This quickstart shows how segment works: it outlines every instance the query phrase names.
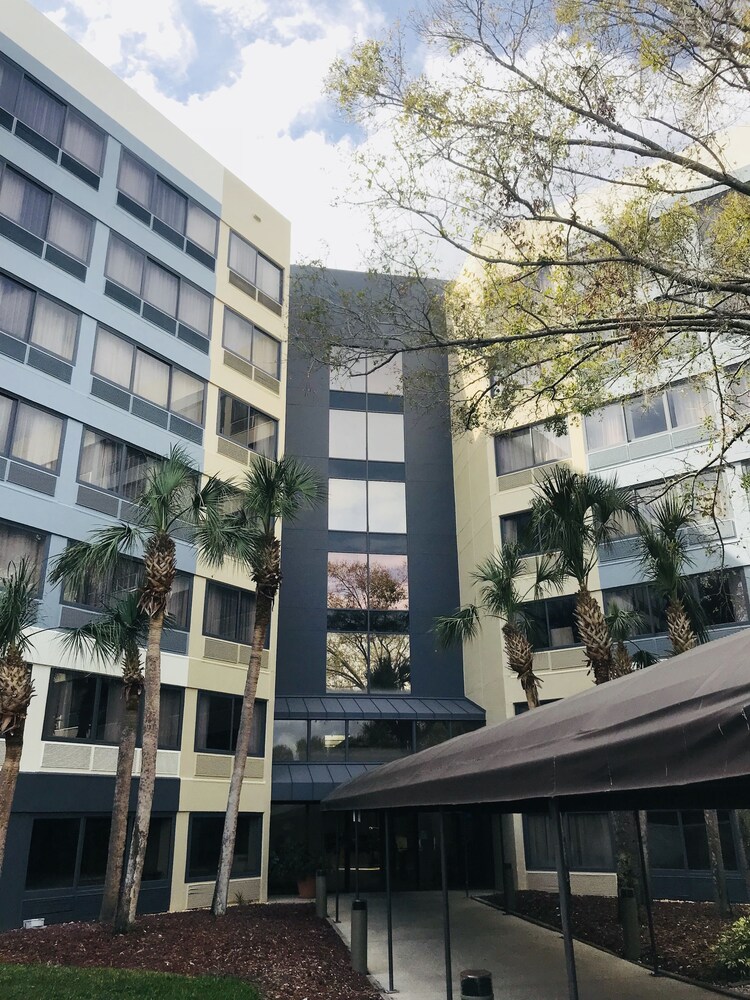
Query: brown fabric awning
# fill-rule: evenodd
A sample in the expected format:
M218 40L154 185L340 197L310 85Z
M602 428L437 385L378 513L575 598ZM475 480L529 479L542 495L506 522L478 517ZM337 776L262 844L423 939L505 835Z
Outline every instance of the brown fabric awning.
M323 805L331 810L490 805L502 811L531 811L545 808L553 796L567 809L603 809L750 806L750 630L745 630L641 671L391 763L349 781L328 795Z

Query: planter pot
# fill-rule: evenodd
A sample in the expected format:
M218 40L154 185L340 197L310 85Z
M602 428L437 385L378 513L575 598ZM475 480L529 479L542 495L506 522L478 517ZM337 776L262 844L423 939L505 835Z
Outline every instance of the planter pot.
M313 899L316 895L316 880L314 875L308 875L298 879L297 883L299 897L305 899Z

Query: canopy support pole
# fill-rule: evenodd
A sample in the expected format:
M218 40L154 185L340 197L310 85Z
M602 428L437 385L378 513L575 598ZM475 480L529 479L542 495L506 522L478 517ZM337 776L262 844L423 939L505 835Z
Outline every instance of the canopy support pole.
M391 829L390 814L388 810L384 810L385 830L385 866L387 921L387 945L389 993L395 993L394 982L393 938L392 907L391 864Z
M639 857L642 875L652 960L652 974L656 976L660 975L655 930L653 918L652 895L650 871L646 856L642 826L640 821L641 817L638 811L634 811L634 817L637 834Z
M359 857L359 822L360 814L358 810L353 813L354 832L355 852L355 899L359 900L360 896L359 891L360 858Z
M462 812L461 817L461 830L463 849L464 873L465 897L469 899L469 865L468 842L468 814Z
M335 922L340 924L340 892L341 870L341 824L344 814L336 813L336 840L335 844L336 862L336 881L335 904Z
M561 815L558 802L555 798L551 798L549 807L554 839L556 846L556 859L558 880L559 900L568 985L569 1000L579 1000L577 977L572 930L570 886Z
M450 927L449 900L448 891L444 812L441 808L439 815L439 833L443 915L446 996L447 1000L453 1000Z

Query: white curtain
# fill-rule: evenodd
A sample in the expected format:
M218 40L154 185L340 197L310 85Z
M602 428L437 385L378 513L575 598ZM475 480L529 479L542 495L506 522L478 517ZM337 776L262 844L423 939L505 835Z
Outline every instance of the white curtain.
M118 486L122 447L119 443L101 436L92 431L86 430L83 436L78 476L80 481L89 484L94 485L107 490L116 491Z
M144 256L112 233L109 242L105 271L107 276L140 297L141 291L144 261Z
M131 374L133 363L133 348L130 343L102 328L98 328L97 334L93 368L94 373L127 389L131 387Z
M225 306L224 312L223 345L229 350L248 361L252 361L253 345L253 327L251 323Z
M19 403L13 435L12 450L13 457L24 460L40 467L53 470L57 468L62 435L63 421L56 416L23 403Z
M276 460L277 421L261 413L250 408L250 421L248 446L252 450L268 458Z
M42 564L45 540L44 536L31 531L26 531L7 525L0 525L0 572L6 574L11 564L18 566L24 558L31 569L32 568L38 576Z
M31 342L69 361L73 359L75 348L79 317L77 313L41 295L37 295L31 337Z
M178 369L173 369L171 390L170 409L175 413L197 424L201 424L203 420L203 412L205 389L204 383L197 379Z
M500 475L533 466L534 459L529 428L525 428L521 430L512 432L496 437L497 474Z
M21 86L16 115L24 122L40 134L56 145L60 146L65 110L65 106L26 77Z
M4 276L0 275L0 330L24 341L27 336L34 296L32 291Z
M217 219L199 206L191 202L188 207L186 237L211 254L216 254Z
M275 378L279 378L280 343L272 337L255 327L253 333L253 344L252 359L255 366Z
M84 263L88 263L93 233L93 220L65 202L55 198L52 204L47 237L48 241Z
M281 302L282 294L282 279L283 271L277 266L258 254L257 259L256 279L255 284L262 292L277 302Z
M585 417L585 426L588 450L592 451L612 447L625 442L625 431L621 405L617 403L599 410L592 414Z
M133 393L159 406L166 408L168 404L170 367L152 356L136 350L135 364L133 380Z
M534 464L539 465L566 458L570 456L570 444L567 432L561 435L557 434L555 430L542 425L537 425L531 428L534 459Z
M179 233L184 233L185 229L187 209L187 198L178 191L163 181L157 175L154 189L152 210L155 216Z
M175 275L147 259L143 285L143 299L166 314L173 317L177 315L177 304L179 281Z
M256 284L256 271L257 251L245 241L231 232L229 246L229 267L252 283Z
M8 448L8 435L12 413L13 403L7 396L0 395L0 453L5 454Z
M98 129L72 109L68 109L62 140L62 148L71 155L97 174L101 173L102 163L105 144L104 134Z
M707 394L704 390L689 385L685 385L668 391L668 399L672 426L676 428L696 426L703 422L709 410L709 404Z
M14 171L6 167L3 173L0 189L0 213L40 238L45 238L52 197L48 192L22 177Z
M21 74L17 68L0 56L0 106L12 113L15 111L17 97Z
M196 287L183 280L180 284L179 311L178 315L179 321L208 337L210 333L211 303L210 296Z
M151 197L154 172L143 164L123 148L121 152L118 179L118 188L139 204L150 210L151 206Z

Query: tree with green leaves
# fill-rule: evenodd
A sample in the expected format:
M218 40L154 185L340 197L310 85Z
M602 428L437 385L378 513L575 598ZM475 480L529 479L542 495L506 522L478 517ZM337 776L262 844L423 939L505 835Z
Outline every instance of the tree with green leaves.
M606 547L618 536L624 518L639 522L640 517L633 491L619 486L614 478L606 479L592 474L572 471L567 465L560 464L554 467L535 488L532 503L532 520L540 536L542 548L555 554L555 566L563 576L572 578L577 584L575 616L588 664L597 685L610 680L613 664L612 639L602 608L588 589L589 577L597 562L600 547Z
M29 632L38 622L39 581L37 571L23 558L17 566L12 564L0 581L0 733L5 743L5 756L0 772L0 876L2 873L10 816L19 773L27 712L34 693L31 666L26 659L32 648Z
M161 673L161 644L168 602L176 574L176 540L180 541L201 553L212 549L213 541L224 514L224 506L231 492L230 487L214 476L203 481L184 450L174 447L169 456L150 468L143 490L133 503L129 520L95 531L90 541L73 542L57 559L49 577L53 583L63 582L75 593L92 581L110 581L123 556L138 556L143 562L143 576L139 592L139 605L148 619L144 680L144 701L141 767L136 812L125 874L115 921L115 930L124 931L134 924L144 864L155 784L159 725Z
M111 605L105 605L102 615L81 626L66 629L62 635L62 644L67 651L78 657L88 656L102 664L120 663L122 668L122 698L123 708L120 726L115 785L103 896L99 920L111 923L116 914L125 854L131 784L140 704L144 681L141 660L141 648L147 644L149 619L140 605L140 595L133 591Z
M469 604L456 610L452 615L438 617L435 622L435 630L441 644L445 646L470 641L477 636L484 616L502 621L502 635L509 669L516 674L523 689L530 709L538 707L540 678L533 671L534 650L529 638L529 621L525 606L528 601L541 599L550 586L558 587L562 579L557 560L549 556L534 557L534 567L531 571L531 580L524 590L521 581L529 577L529 567L517 543L506 543L495 553L482 562L472 574L475 585L480 586L480 598L478 604Z
M324 497L323 486L316 473L294 458L286 456L277 462L257 455L233 496L232 508L215 528L207 558L214 564L230 556L248 573L256 588L255 610L250 654L230 783L217 878L212 905L212 913L217 917L226 913L242 787L246 766L262 654L270 624L273 607L281 581L281 546L277 525L294 521L303 510L316 506Z
M448 322L440 326L426 312L412 324L389 329L390 347L406 351L443 349L463 379L462 417L466 424L504 425L526 404L542 415L589 414L625 391L653 393L669 385L675 374L694 376L716 401L706 420L712 447L705 463L718 462L749 427L746 380L750 323L750 184L745 174L744 127L732 128L750 101L746 0L709 5L613 0L440 0L401 22L381 37L360 41L331 68L327 91L361 136L353 151L354 190L350 197L369 206L382 257L377 266L423 284L430 267L417 249L419 231L428 234L425 243L469 260L463 276L447 291ZM341 327L340 346L357 351L359 329L352 323Z

